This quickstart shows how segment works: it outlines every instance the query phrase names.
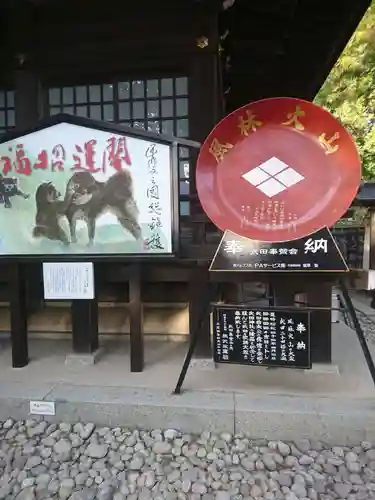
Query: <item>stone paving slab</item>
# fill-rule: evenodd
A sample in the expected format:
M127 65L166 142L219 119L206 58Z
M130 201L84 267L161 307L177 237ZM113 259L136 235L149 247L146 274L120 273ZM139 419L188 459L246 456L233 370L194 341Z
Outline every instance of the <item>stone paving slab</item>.
M150 429L155 428L174 428L184 432L200 433L202 429L216 433L228 432L233 433L243 432L255 438L265 438L273 440L286 439L294 440L308 437L322 440L327 443L349 445L365 440L375 441L375 399L359 399L355 401L327 398L292 397L268 394L200 391L187 391L178 396L164 390L133 388L90 386L80 386L68 384L43 384L22 388L19 383L2 383L0 391L0 419L4 420L10 417L20 420L29 419L29 400L55 401L56 413L55 417L42 417L49 422L67 422L90 421L99 425L112 426L122 425L132 428Z

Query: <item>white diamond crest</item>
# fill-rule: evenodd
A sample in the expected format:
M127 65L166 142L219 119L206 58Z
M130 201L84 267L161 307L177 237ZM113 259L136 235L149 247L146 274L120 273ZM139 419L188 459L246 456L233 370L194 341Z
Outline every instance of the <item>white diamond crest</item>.
M270 198L284 191L303 180L304 177L284 162L275 157L272 157L264 163L242 175L245 180L261 191Z

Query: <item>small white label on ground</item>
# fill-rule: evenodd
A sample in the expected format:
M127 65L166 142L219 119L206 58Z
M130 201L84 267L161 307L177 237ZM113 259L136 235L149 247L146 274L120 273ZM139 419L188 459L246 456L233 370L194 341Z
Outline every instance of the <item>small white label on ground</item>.
M44 298L47 300L65 300L88 299L94 299L94 274L92 262L61 262L59 263L43 263Z
M30 401L30 408L29 413L32 414L36 415L53 416L55 415L55 403L53 402L41 401Z

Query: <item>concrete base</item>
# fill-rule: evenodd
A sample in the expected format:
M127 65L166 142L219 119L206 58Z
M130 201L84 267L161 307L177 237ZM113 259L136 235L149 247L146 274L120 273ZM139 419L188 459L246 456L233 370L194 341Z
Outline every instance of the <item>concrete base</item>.
M300 369L296 369L292 371L295 373L299 373L311 378L315 375L324 375L329 376L331 380L335 380L331 377L339 377L340 375L339 367L335 364L315 363L310 370ZM285 372L285 368L273 367L267 367L267 371L278 373L282 377Z
M178 397L166 391L153 389L92 386L83 386L68 384L42 384L8 383L0 385L0 419L5 420L11 416L16 419L35 418L28 413L30 400L55 401L56 417L39 417L52 422L94 422L99 425L134 427L144 429L167 428L175 428L184 432L201 433L204 429L216 433L227 432L236 433L247 432L253 439L262 438L273 440L295 440L306 438L322 441L328 445L354 445L364 440L375 441L374 400L364 400L343 402L324 398L309 398L285 396L244 394L229 392L187 391Z
M99 361L102 356L104 351L103 348L100 348L94 352L90 354L84 354L72 353L67 355L65 359L65 364L72 367L77 366L88 366L93 365Z
M344 325L333 325L333 351L334 365L314 365L312 370L272 369L227 365L214 365L211 359L194 359L188 371L182 395L172 395L188 346L181 343L165 342L146 342L145 351L146 362L145 371L141 373L131 373L129 363L129 345L127 341L117 342L101 340L103 347L101 359L98 363L77 362L77 357L73 356L74 364L66 363L67 358L71 359L71 342L34 340L29 343L31 362L27 367L15 370L11 368L10 342L4 341L0 354L0 421L9 418L29 419L29 400L55 402L56 416L47 420L75 422L81 420L106 425L152 428L176 428L185 432L201 432L206 429L215 432L245 432L256 438L295 440L306 437L323 441L329 444L353 444L363 440L375 441L375 390L355 332Z

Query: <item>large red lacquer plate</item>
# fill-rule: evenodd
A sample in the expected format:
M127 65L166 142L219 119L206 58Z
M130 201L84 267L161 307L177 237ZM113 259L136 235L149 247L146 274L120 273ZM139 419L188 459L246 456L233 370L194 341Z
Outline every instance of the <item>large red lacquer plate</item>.
M197 163L196 180L198 195L204 210L213 223L222 230L228 230L250 239L272 242L288 241L304 237L324 227L331 227L347 210L357 193L361 176L361 162L354 142L348 132L329 112L309 102L292 98L271 98L251 103L230 114L215 127L202 146Z

